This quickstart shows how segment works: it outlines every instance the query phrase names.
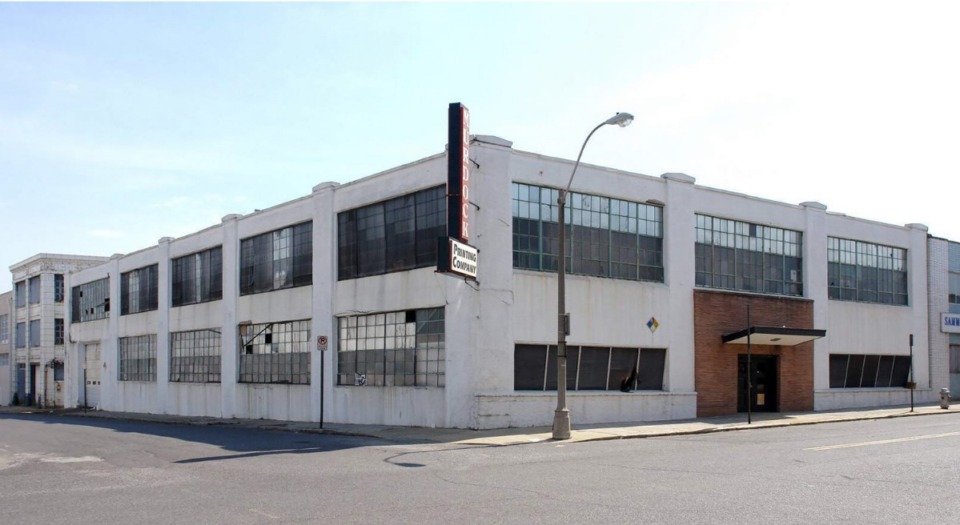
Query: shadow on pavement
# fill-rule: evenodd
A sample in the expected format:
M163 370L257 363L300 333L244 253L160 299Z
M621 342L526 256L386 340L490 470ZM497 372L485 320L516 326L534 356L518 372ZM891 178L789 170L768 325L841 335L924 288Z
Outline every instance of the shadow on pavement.
M215 446L232 454L187 458L172 462L186 464L284 454L310 454L389 444L383 440L371 437L299 432L293 429L252 427L239 424L209 422L149 421L101 417L67 413L14 412L2 411L0 415L0 425L5 420L16 420L55 425L71 425L110 430L116 432L157 436Z

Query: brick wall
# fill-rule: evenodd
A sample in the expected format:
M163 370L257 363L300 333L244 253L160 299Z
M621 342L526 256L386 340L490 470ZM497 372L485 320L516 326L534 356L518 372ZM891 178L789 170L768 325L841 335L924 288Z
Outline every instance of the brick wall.
M754 326L782 326L805 329L813 328L813 301L807 299L767 296L718 291L694 290L695 350L695 380L697 395L697 417L735 414L737 410L737 385L738 355L746 353L746 345L731 344L723 345L722 335L747 329L747 305L750 305L750 324ZM782 412L814 410L813 342L790 347L751 345L753 355L779 355L778 397L779 409Z

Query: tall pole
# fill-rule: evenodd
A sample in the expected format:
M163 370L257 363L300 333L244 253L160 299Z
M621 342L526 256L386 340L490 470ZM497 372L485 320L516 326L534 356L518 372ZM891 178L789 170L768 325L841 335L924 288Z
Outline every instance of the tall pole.
M559 193L557 202L559 207L558 219L559 223L558 284L558 328L557 361L557 406L554 417L552 438L556 440L565 440L571 438L571 423L569 411L566 405L566 391L567 367L566 338L570 324L569 319L565 306L565 258L566 254L565 245L565 210L566 198L586 146L593 134L604 125L617 125L623 128L631 123L634 117L628 113L618 113L592 129L584 141L567 184Z
M566 405L566 392L567 364L566 341L568 322L565 306L565 208L567 189L560 191L558 198L559 239L558 274L558 335L557 358L557 406L554 417L553 426L553 439L560 440L570 439L571 423L569 411Z
M915 386L914 382L913 363L913 352L914 338L912 333L909 336L910 360L909 380L910 394L911 412L914 412L914 394Z
M752 404L753 400L752 383L752 374L751 347L751 333L752 333L750 321L750 305L747 303L747 364L746 368L747 384L747 402L748 424L752 424Z

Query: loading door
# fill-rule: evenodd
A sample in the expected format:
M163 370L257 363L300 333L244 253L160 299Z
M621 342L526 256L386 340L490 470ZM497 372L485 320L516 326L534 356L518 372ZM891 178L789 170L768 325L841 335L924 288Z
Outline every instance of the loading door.
M84 405L91 408L97 408L100 404L100 374L101 370L100 355L100 348L99 344L87 344L85 347L85 355L83 375L83 393Z

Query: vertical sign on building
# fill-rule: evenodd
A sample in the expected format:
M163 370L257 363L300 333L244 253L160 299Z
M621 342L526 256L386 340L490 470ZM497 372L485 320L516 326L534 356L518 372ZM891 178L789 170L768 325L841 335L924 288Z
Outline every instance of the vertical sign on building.
M460 103L450 103L448 111L448 168L447 191L447 236L439 239L438 272L456 274L476 281L478 266L478 249L468 244L470 233L470 203L469 110Z
M447 191L448 237L456 239L466 243L469 239L470 225L469 192L470 177L469 164L469 110L460 103L450 103L448 113L448 176Z

